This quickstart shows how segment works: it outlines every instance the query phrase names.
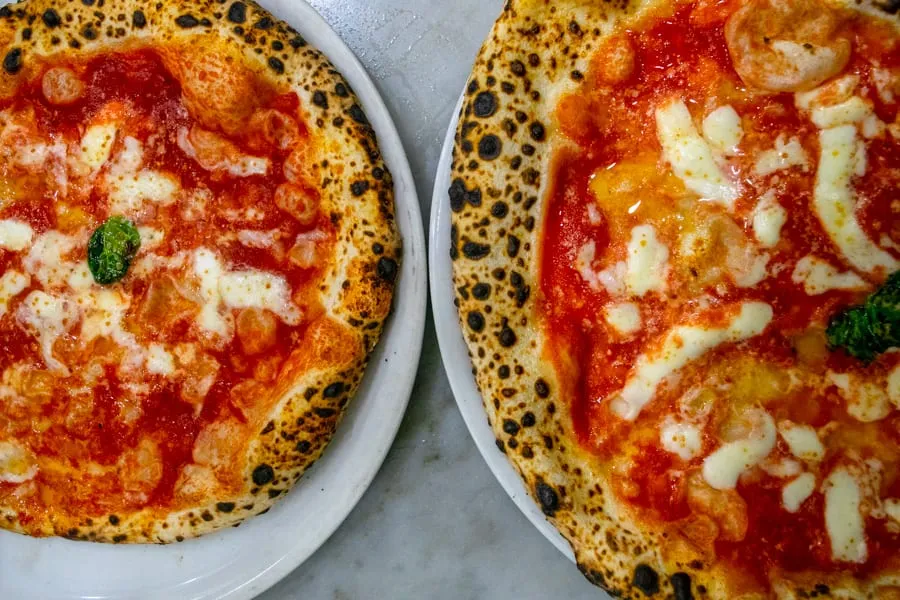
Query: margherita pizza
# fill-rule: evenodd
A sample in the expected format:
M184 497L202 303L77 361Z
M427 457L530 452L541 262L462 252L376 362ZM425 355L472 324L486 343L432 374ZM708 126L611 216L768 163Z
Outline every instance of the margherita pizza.
M34 535L59 535L81 540L164 543L198 535L264 511L288 491L323 451L358 384L390 308L399 257L399 242L393 220L393 189L372 129L351 89L330 63L292 29L249 1L199 0L151 3L128 0L30 1L0 8L0 527Z
M581 570L593 582L625 598L900 598L900 250L900 28L896 2L804 0L709 0L691 1L511 0L483 49L467 90L456 142L451 190L454 274L461 322L498 446L517 468L546 515L572 543Z

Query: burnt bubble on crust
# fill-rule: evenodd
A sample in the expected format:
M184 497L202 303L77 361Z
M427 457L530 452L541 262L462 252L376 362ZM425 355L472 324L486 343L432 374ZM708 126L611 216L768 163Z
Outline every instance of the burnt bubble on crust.
M677 572L671 576L670 580L672 585L675 600L694 600L692 589L691 576L684 572Z
M646 595L651 596L656 594L660 591L658 574L651 566L644 564L639 564L635 569L632 584Z
M555 515L559 508L559 497L555 489L546 483L542 481L536 485L535 494L540 504L542 510L545 515L551 517Z
M249 443L242 459L243 485L230 497L225 493L203 499L203 505L181 504L167 512L149 508L143 511L116 510L115 514L95 516L90 522L78 515L61 514L57 520L24 523L16 517L0 520L0 528L40 535L65 535L75 539L127 543L171 543L236 524L273 506L323 453L361 381L367 357L376 345L390 310L395 282L400 279L401 244L394 218L394 183L380 152L376 135L353 89L328 60L293 29L250 0L179 0L175 2L144 2L137 0L28 0L0 8L9 35L3 37L3 66L7 84L14 85L65 49L65 59L75 61L106 49L175 43L240 51L257 76L299 97L312 139L331 140L314 166L320 173L324 201L330 202L337 248L351 251L335 253L335 276L349 284L340 298L323 303L327 315L341 335L331 338L332 330L323 331L323 337L344 341L338 353L324 347L323 356L340 355L341 363L322 360L321 369L310 369L297 384L295 394L288 393L248 436ZM313 92L322 91L322 107L313 102Z

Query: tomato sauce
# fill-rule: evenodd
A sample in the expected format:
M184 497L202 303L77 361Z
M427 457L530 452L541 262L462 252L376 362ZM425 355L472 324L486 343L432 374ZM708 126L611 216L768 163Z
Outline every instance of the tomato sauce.
M271 384L305 330L306 324L290 326L278 319L274 345L261 354L245 352L237 335L225 347L204 349L219 366L214 380L200 407L185 400L181 387L201 375L188 373L184 382L147 374L144 381L147 390L138 394L136 417L127 418L132 393L119 378L115 362L107 365L90 392L76 399L70 390L81 385L78 362L118 351L112 341L99 338L86 353L78 351L77 328L56 342L55 353L74 359L72 379L56 378L39 403L30 398L28 406L3 409L11 414L0 414L0 433L27 443L44 460L51 457L80 470L92 464L111 470L105 475L71 481L45 468L35 477L44 498L56 497L57 505L70 505L73 514L100 514L143 507L170 508L181 467L193 461L192 451L199 432L209 423L227 418L254 427L276 392ZM179 200L170 205L153 205L140 222L165 231L164 243L152 252L165 258L204 247L213 249L228 270L257 269L282 275L295 295L316 282L317 268L298 268L282 253L245 246L234 237L239 229L275 230L281 240L292 240L301 233L317 230L330 240L335 230L328 216L320 213L310 224L301 224L275 205L275 188L284 181L283 167L290 150L265 141L252 129L225 137L245 154L269 159L271 166L267 174L239 178L207 171L177 146L178 132L196 124L182 101L182 87L153 49L101 55L66 66L77 72L85 87L81 98L69 106L49 104L42 93L40 76L0 108L14 113L33 111L39 133L75 147L88 126L112 110L120 130L110 160L114 160L126 134L143 143L143 167L174 175L180 182ZM3 174L3 186L24 185L13 202L0 206L0 219L20 219L30 224L36 235L64 227L61 203L68 215L76 215L79 227L91 230L109 217L109 201L95 189L86 193L76 190L61 198L40 179L14 172ZM193 339L192 324L196 311L180 319L171 314L151 313L147 323L141 310L153 282L167 277L164 270L144 279L127 276L120 284L132 300L125 325L144 348L153 341L173 345ZM148 435L157 445L162 460L159 481L142 495L123 497L118 475L121 457ZM30 363L35 371L44 369L39 343L9 316L0 319L0 374L15 364ZM260 80L261 97L272 98L266 107L297 121L301 143L309 138L297 94L269 88ZM187 218L184 209L193 194L202 192L208 200L200 218ZM251 381L244 401L258 404L257 412L235 404L233 389ZM0 273L14 267L17 255L0 249ZM32 496L22 522L43 511L40 499ZM86 248L78 248L66 258L79 262L86 259ZM16 486L0 482L0 500L7 496ZM318 191L307 185L305 191L318 200ZM35 281L18 298L41 285ZM37 383L23 384L34 395Z
M680 397L709 378L709 369L717 369L737 381L751 376L764 381L768 372L742 373L742 360L759 360L777 370L799 365L794 339L826 322L839 310L864 300L866 293L834 290L811 296L791 276L798 260L811 254L846 271L844 257L827 235L812 205L819 151L818 128L795 106L793 94L751 94L733 68L722 26L740 2L710 0L685 9L625 35L634 53L634 72L612 85L590 71L579 90L561 99L555 112L559 131L576 145L560 150L554 158L543 231L540 267L543 327L550 337L547 352L559 371L564 397L569 398L574 429L583 446L607 461L628 455L632 466L627 475L613 475L616 494L652 523L677 523L692 513L685 495L685 477L698 471L704 457L721 444L714 428L741 399L721 397L703 434L702 451L688 462L660 448L659 429L666 416L678 414ZM880 521L868 520L869 559L862 565L834 563L824 525L821 493L815 492L796 515L781 508L781 489L787 481L763 474L739 485L738 493L747 500L749 527L743 542L716 542L717 555L763 576L768 568L876 571L898 552L900 538ZM733 214L662 190L669 182L657 137L654 110L673 96L684 100L696 122L718 106L731 105L741 117L744 133L739 154L728 160L730 172L743 188ZM722 344L663 384L635 422L625 422L610 410L609 399L624 386L639 355L659 345L665 332L700 312L713 320L717 310L745 301L762 301L773 307L774 319L765 333L740 344ZM698 289L690 278L704 275L679 269L679 234L702 213L712 222L723 217L732 220L753 240L752 212L759 199L770 190L788 215L778 246L769 250L769 276L754 287L742 288L725 279ZM629 229L647 222L655 226L670 253L671 272L665 294L649 294L639 299L643 327L630 338L614 335L603 318L603 308L618 300L613 293L586 280L578 260L587 245L593 245L596 272L624 259ZM896 191L900 154L897 140L889 135L867 142L868 174L854 181L858 199L857 217L868 235L877 242L883 235L900 244ZM855 49L845 73L856 73L881 119L893 123L898 106L876 97L872 64L888 67L900 65L900 46L883 42L892 35L860 19L845 24ZM788 419L820 427L832 422L851 430L859 425L836 392L814 397L803 391L766 399L766 408L775 420ZM764 177L753 175L752 168L758 153L773 148L779 135L799 140L810 164ZM882 373L896 362L889 357L869 368L841 352L830 352L825 363L806 367L822 374L828 367L838 372ZM594 186L622 168L637 169L631 194L598 198ZM893 422L888 419L870 426L887 436ZM790 456L782 442L774 456ZM603 56L599 54L591 69L602 68ZM658 158L646 166L646 155ZM869 283L881 284L884 274Z

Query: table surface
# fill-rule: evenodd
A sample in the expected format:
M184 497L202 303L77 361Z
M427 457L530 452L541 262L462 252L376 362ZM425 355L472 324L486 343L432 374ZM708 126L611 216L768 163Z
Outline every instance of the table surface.
M345 523L315 555L264 595L259 600L380 598L479 599L605 598L527 521L494 478L476 448L457 409L442 366L432 322L429 315L420 367L409 410L393 447L375 481ZM400 132L413 171L427 232L434 176L447 126L476 54L502 7L503 0L309 0L358 56L379 88Z

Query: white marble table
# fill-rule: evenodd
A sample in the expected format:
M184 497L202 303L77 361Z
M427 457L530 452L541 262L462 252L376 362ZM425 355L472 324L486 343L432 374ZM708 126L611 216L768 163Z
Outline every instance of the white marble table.
M422 362L407 415L397 439L378 477L346 522L312 558L263 596L262 600L311 599L487 599L600 598L605 597L585 581L575 567L534 529L495 481L475 447L458 412L442 367L433 328L429 317ZM361 59L379 88L402 136L416 181L424 219L429 215L433 180L442 141L455 104L480 45L502 7L502 0L309 0Z

